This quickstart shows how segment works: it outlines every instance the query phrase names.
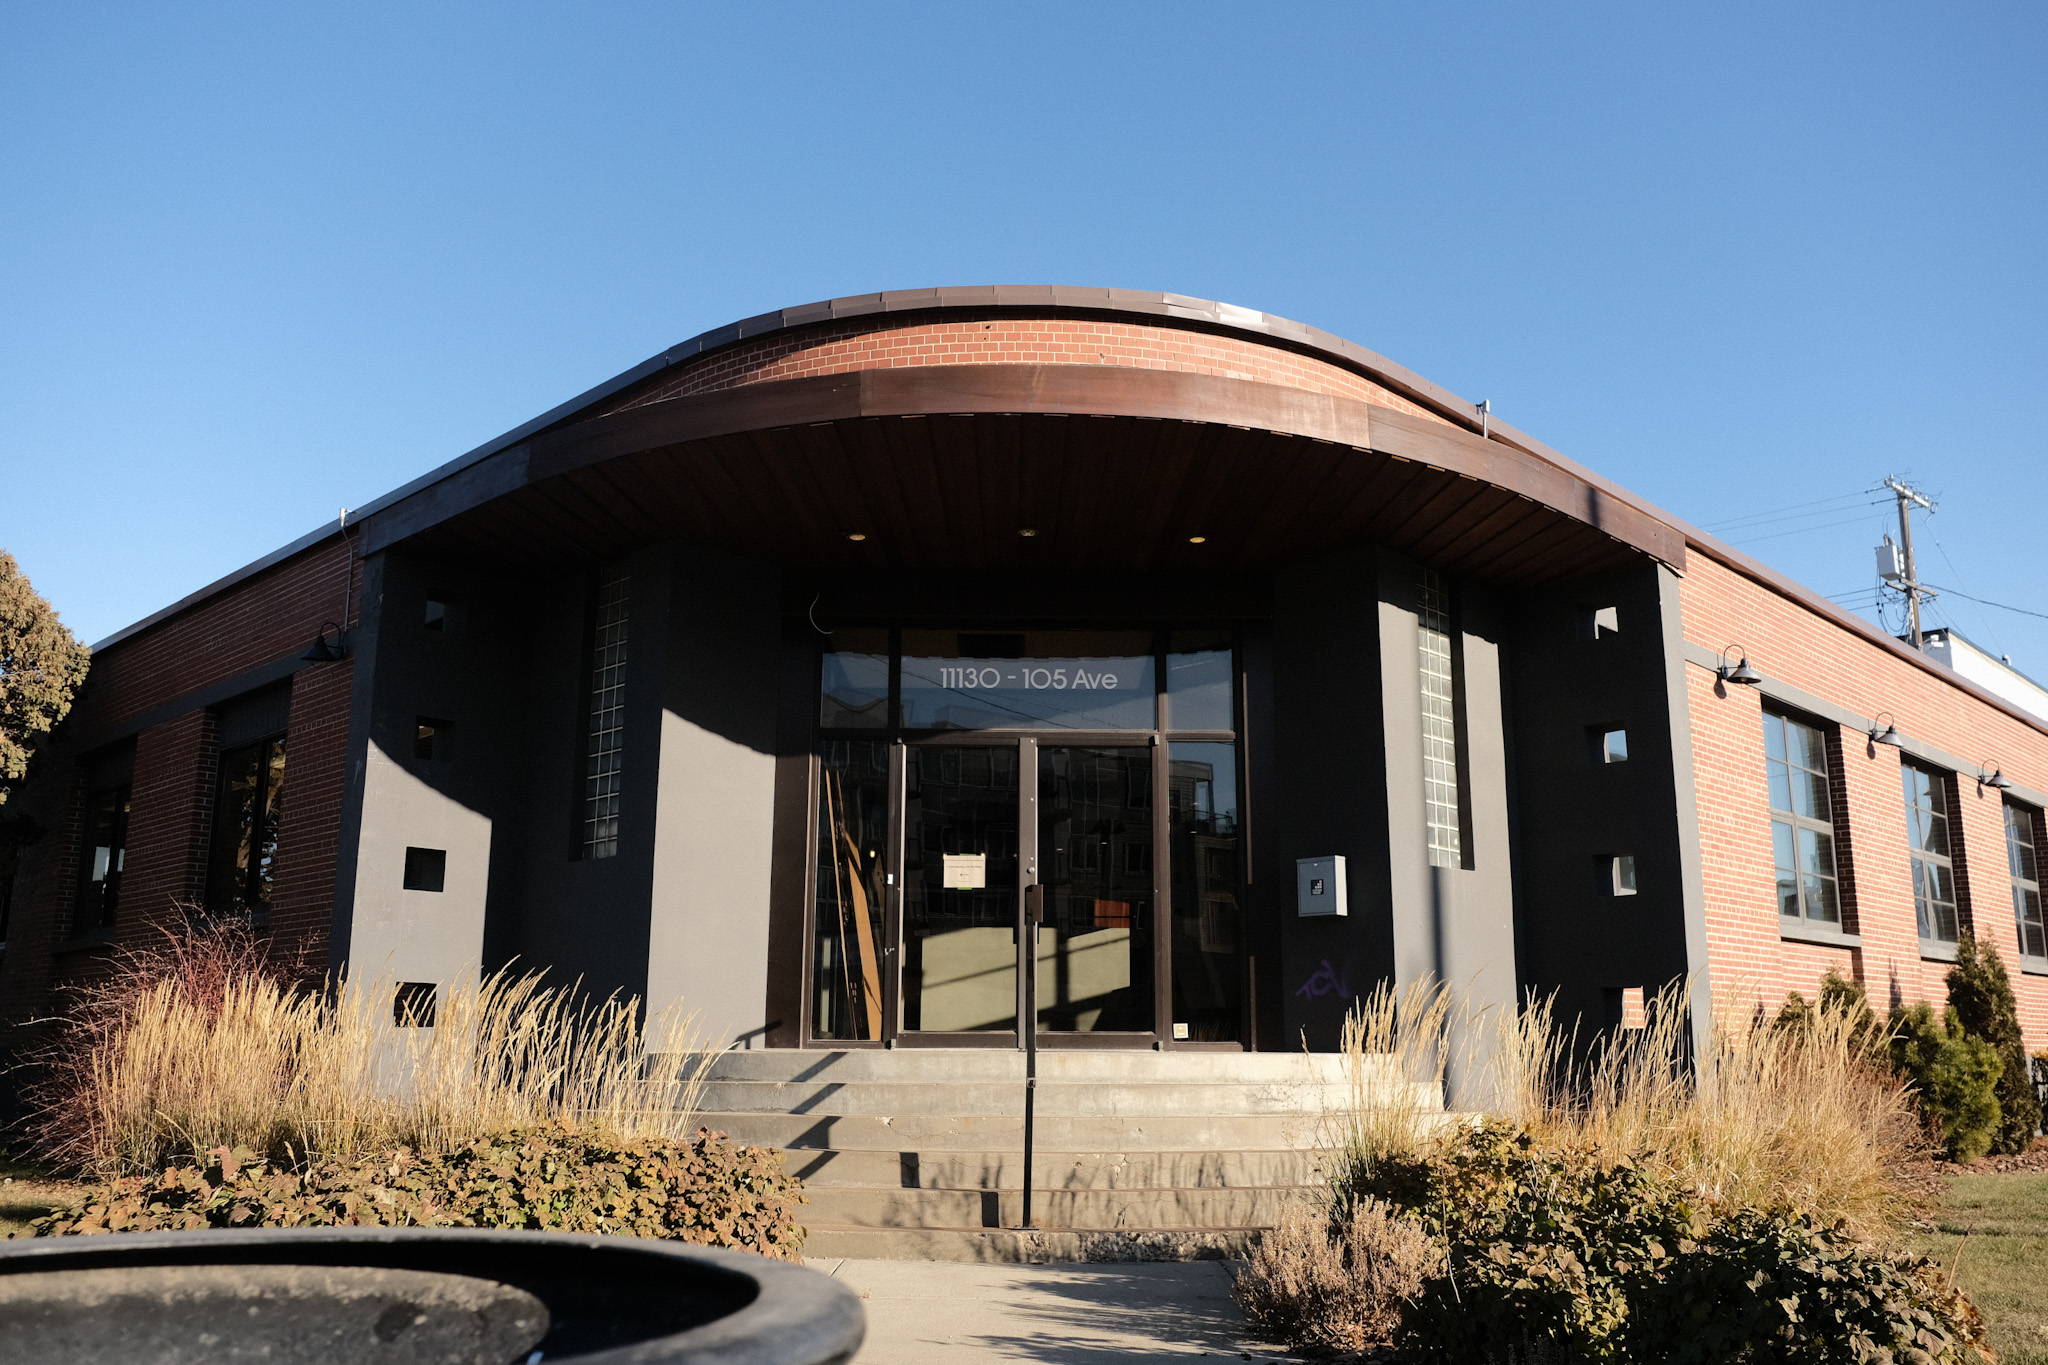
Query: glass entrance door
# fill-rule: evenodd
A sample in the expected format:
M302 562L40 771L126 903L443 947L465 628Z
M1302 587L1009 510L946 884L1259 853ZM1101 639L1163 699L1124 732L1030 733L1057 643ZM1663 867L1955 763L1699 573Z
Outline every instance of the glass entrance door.
M901 1026L906 1033L1013 1035L1019 1010L1019 942L1024 886L1021 757L1016 740L995 744L916 744L905 748Z
M1236 664L1229 634L1214 630L949 630L910 628L839 630L821 657L807 1038L820 1042L1017 1046L1021 1021L1050 1046L1247 1046L1249 958L1238 777Z
M1037 1027L1044 1034L1156 1034L1157 1004L1154 991L1156 930L1154 751L1150 746L1036 744L1037 851L1042 907L1035 958Z
M1136 1034L1150 1038L1157 1033L1154 748L1145 745L1040 743L1032 739L911 744L905 748L902 1031L933 1041L968 1041L992 1036L1014 1041L1024 971L1036 972L1035 1026L1043 1035Z

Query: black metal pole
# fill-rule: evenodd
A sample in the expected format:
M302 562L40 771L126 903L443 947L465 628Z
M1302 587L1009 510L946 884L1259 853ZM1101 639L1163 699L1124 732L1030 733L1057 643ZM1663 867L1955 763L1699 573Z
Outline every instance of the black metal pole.
M1037 975L1038 965L1038 934L1043 915L1044 889L1040 883L1027 888L1025 900L1025 1016L1020 1022L1024 1040L1026 1065L1022 1149L1022 1200L1019 1230L1036 1230L1033 1218L1033 1173L1035 1141Z

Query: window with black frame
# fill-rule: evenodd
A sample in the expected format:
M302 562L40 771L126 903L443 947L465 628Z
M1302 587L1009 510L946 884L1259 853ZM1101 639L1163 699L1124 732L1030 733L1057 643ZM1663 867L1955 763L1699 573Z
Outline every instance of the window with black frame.
M2039 847L2042 812L2032 807L2008 799L2004 805L2004 822L2019 946L2022 957L2048 961L2048 923L2045 923L2037 853Z
M1925 945L1954 945L1958 939L1960 922L1952 843L1950 775L1909 762L1901 764L1902 784L1906 812L1918 934Z
M1789 931L1814 928L1837 932L1843 928L1834 845L1835 838L1826 735L1817 727L1775 709L1764 710L1763 721L1777 899L1782 929Z
M85 808L85 823L78 894L74 903L71 934L84 935L111 929L116 921L131 799L129 786L96 788L88 793Z
M217 916L240 916L260 925L266 921L272 903L285 780L285 736L277 735L222 752L213 823L206 902L207 911Z

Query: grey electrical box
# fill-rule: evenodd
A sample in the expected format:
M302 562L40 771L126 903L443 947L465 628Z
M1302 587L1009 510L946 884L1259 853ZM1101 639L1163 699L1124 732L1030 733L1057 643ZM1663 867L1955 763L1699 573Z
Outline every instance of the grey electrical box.
M1876 550L1876 566L1879 577L1886 582L1896 584L1902 581L1904 576L1903 559L1900 546L1887 537Z
M1301 917L1343 916L1349 912L1345 874L1345 858L1341 855L1297 859L1297 913Z

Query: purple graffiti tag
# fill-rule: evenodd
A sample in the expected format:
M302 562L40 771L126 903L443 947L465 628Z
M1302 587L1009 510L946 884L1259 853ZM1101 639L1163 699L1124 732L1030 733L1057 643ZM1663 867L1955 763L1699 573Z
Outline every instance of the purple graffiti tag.
M1341 975L1328 959L1323 959L1315 972L1311 974L1295 992L1297 996L1307 999L1313 999L1333 995L1349 998L1352 992L1347 973Z

